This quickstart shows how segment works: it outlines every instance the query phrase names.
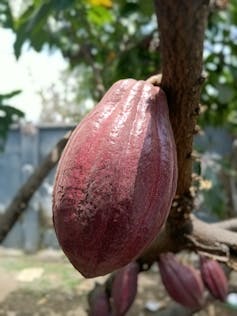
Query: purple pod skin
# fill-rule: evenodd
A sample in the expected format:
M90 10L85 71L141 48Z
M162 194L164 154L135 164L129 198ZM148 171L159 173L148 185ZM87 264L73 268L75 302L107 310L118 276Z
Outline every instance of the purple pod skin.
M96 284L95 288L92 291L89 296L89 316L109 316L111 315L110 310L109 298L108 297L103 286L102 285Z
M94 109L80 123L72 134L65 148L58 165L54 186L53 199L53 220L57 238L64 252L74 267L86 277L90 278L107 274L121 268L137 258L154 239L160 231L168 216L177 185L177 153L169 117L169 111L165 93L158 87L142 80L126 79L117 82L112 86Z
M193 310L198 309L203 306L204 300L204 288L202 280L199 271L187 265L182 264L178 262L174 254L170 253L166 253L159 256L158 266L159 264L160 273L163 284L171 298L180 304Z
M228 293L228 281L226 276L220 264L215 260L202 256L200 256L200 266L201 274L204 284L209 291L213 297L222 301L225 301Z
M137 282L139 270L139 266L136 262L132 262L123 268L119 270L115 273L115 277L112 286L112 292L113 312L113 316L124 316L131 306L135 299L137 292Z

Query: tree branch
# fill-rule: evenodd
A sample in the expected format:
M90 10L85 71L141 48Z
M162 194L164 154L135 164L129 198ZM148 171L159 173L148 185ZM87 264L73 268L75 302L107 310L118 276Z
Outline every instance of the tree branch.
M59 141L43 161L36 169L34 172L18 191L16 195L11 202L3 214L0 215L0 243L3 241L7 234L16 222L27 206L29 201L32 197L34 193L39 187L44 179L48 174L55 166L59 160L62 152L72 132L68 132L63 138L59 140Z
M228 253L232 252L231 251L237 255L237 233L226 230L216 224L209 224L202 221L198 219L193 215L191 215L192 227L192 233L188 237L195 244L196 243L195 249L199 250L200 245L209 248L213 248L214 254L216 248L221 252Z
M216 227L219 228L217 227L224 229L232 231L237 231L237 218L233 218L223 221L215 223L212 224L212 227Z
M208 256L214 257L217 259L226 263L234 269L237 270L237 233L226 230L216 224L209 224L202 221L191 215L190 217L190 221L186 223L186 226L177 227L175 235L169 224L164 227L162 232L157 237L148 249L143 254L139 260L141 263L152 264L157 258L160 253L170 251L175 253L185 249L201 252Z

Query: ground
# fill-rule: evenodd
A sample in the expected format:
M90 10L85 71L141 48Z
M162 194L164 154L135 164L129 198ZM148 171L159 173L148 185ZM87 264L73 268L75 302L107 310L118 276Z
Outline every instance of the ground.
M106 279L104 277L86 280L71 266L61 252L49 250L40 252L34 255L25 255L18 251L11 251L0 248L0 316L87 316L87 292L93 288L95 282L102 282ZM168 298L160 281L156 266L150 272L139 274L139 290L134 304L126 316L183 316L191 314L177 305ZM237 314L235 311L225 304L215 302L204 310L194 315L199 316L231 316ZM157 303L160 310L152 311L152 307L156 307Z

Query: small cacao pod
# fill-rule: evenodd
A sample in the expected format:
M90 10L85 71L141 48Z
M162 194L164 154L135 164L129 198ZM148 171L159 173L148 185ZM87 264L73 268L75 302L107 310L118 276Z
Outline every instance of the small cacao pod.
M186 265L180 263L172 253L166 253L159 256L158 264L162 281L169 295L177 302L184 306L192 309L196 309L201 307L204 301L204 288L202 280L199 271L190 266Z
M228 281L224 272L222 268L219 263L215 260L202 256L200 256L200 266L201 274L204 284L209 291L212 295L214 297L222 301L225 301L228 293Z
M137 81L133 79L126 79L117 82L112 86L92 112L85 117L77 127L70 138L60 160L57 170L53 195L53 219L57 237L64 252L74 267L86 277L93 277L109 273L124 266L139 256L157 235L167 218L176 189L177 175L177 165L175 144L169 118L167 101L164 92L158 87L144 81Z
M96 284L94 288L90 294L89 295L88 301L89 305L89 316L110 316L111 314L110 308L109 299L103 286L104 285Z
M137 292L137 283L139 268L138 264L136 262L132 262L126 266L116 272L115 275L112 286L112 297L114 316L122 316L126 314L135 299Z

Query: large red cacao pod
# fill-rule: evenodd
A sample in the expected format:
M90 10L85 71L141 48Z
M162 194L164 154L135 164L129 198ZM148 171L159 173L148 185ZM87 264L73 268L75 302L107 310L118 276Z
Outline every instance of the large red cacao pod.
M60 160L57 171L53 195L53 219L57 237L63 250L73 265L77 269L86 277L93 277L109 273L124 266L140 255L156 236L167 218L176 189L177 175L176 149L169 118L166 96L160 88L144 81L137 81L133 79L126 79L117 82L112 86L92 112L83 119L72 134Z
M204 288L202 280L199 271L190 266L180 263L176 258L174 254L170 253L166 253L159 256L158 266L159 264L160 273L162 281L168 293L174 300L182 305L192 309L198 309L203 305L204 301Z
M207 258L208 257L201 256L200 259L200 265L201 275L204 283L206 287L213 296L214 297L222 301L225 301L228 293L228 281L226 276L222 268L219 263L215 260Z
M132 262L126 266L116 272L115 275L112 286L112 296L113 312L113 316L124 316L127 312L131 306L135 299L137 292L137 284L139 268L138 264L136 262Z

